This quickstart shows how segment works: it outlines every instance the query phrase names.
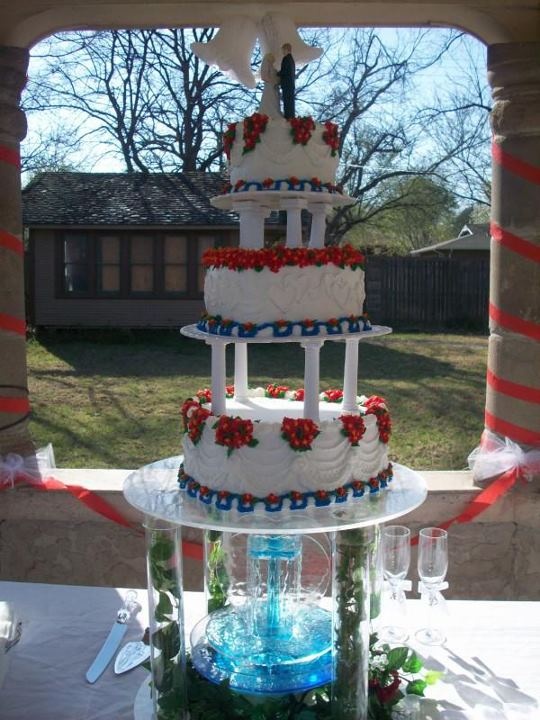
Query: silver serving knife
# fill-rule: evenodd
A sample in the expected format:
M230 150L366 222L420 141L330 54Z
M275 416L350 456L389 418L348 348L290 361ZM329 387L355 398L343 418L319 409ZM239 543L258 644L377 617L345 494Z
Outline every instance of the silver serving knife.
M136 667L150 658L150 646L141 641L135 641L127 643L119 652L115 659L114 670L115 674L122 674Z
M104 671L112 659L122 640L127 630L127 624L132 614L141 607L136 603L136 594L133 590L126 594L124 603L117 613L117 619L110 630L109 634L99 652L88 670L86 674L86 680L90 683L95 683Z

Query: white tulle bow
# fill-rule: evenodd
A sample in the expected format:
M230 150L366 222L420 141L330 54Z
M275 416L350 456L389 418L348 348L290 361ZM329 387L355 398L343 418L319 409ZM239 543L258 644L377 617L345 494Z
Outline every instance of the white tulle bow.
M24 469L24 459L18 454L10 453L5 456L4 460L0 460L0 487L5 486L14 487L16 478Z
M54 457L53 446L49 443L48 445L36 451L35 455L24 458L20 455L15 453L9 453L3 457L0 454L0 489L4 487L9 487L13 488L17 479L22 476L24 481L37 484L42 482L42 473L56 467Z
M530 481L535 475L540 474L540 450L525 450L518 444L507 438L503 438L485 429L479 447L472 451L468 458L468 465L472 472L474 481L484 481L512 470L518 470L523 477Z

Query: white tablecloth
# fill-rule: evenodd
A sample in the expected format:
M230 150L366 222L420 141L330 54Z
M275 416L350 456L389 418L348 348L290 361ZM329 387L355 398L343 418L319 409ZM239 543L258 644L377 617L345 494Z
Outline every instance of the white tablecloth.
M9 668L0 697L0 720L132 720L134 697L148 674L142 667L120 676L115 675L111 664L94 686L86 682L85 673L105 639L127 590L122 589L96 588L0 582L0 599L12 601L23 624L22 639L11 649ZM445 679L430 689L430 696L444 701L436 705L424 704L421 717L448 720L540 720L540 602L476 602L454 601L449 604L446 648L434 651L431 666L439 662L446 670ZM138 590L138 599L144 609L130 625L123 642L140 639L147 624L147 598L145 590ZM186 605L189 621L194 622L205 612L201 594L186 593ZM515 685L488 675L483 680L462 664L478 656L498 678L509 678ZM410 627L419 627L423 621L423 609L419 601L408 601ZM420 649L425 657L431 652L424 647ZM457 661L451 658L448 649L458 657Z

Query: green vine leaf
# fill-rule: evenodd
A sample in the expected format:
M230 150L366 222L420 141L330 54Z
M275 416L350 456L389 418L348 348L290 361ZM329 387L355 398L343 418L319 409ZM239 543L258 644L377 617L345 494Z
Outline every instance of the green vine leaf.
M407 686L406 691L407 695L413 695L422 696L424 695L424 691L427 687L427 683L421 679L411 681Z
M404 672L414 674L419 672L423 668L423 664L414 651L411 651L411 654L403 664L402 668Z
M387 666L388 670L397 670L401 668L406 661L409 654L409 649L405 647L397 647L390 650L387 656Z
M171 620L171 616L173 612L173 608L172 603L168 595L163 592L159 592L159 600L157 605L155 609L155 619L159 622L166 622Z
M431 670L426 672L424 679L427 685L432 685L436 683L444 674L444 672Z

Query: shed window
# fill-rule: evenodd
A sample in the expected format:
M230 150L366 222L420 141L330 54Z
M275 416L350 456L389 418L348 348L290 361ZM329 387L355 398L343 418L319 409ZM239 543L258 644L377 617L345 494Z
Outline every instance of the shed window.
M105 234L99 231L59 234L57 246L58 250L58 293L64 297L157 298L173 298L178 297L201 298L204 287L204 268L201 261L205 250L215 245L215 238L210 235L200 235L194 232L182 234L162 232L148 233L118 232L114 234Z
M185 293L188 288L188 244L186 236L170 235L165 235L164 240L164 289L166 293Z
M152 236L142 236L134 236L130 238L130 289L132 293L151 293L154 291L155 253L155 242Z
M88 241L87 236L67 235L64 240L63 247L64 261L63 268L64 288L65 292L75 294L86 294L89 290L90 281L89 274L89 270L90 266Z
M97 240L96 271L96 288L98 292L106 294L111 293L118 293L120 290L120 238L115 236L99 236Z

